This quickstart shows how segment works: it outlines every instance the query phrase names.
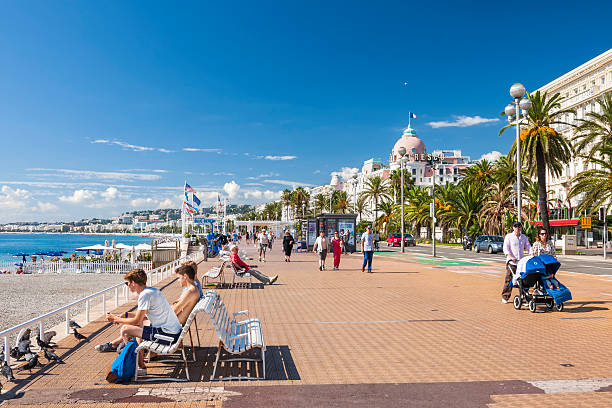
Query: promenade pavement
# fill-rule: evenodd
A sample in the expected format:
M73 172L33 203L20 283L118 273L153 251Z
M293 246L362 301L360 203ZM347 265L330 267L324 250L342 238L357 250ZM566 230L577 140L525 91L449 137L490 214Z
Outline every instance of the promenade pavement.
M403 256L374 256L374 274L361 273L361 258L358 254L343 256L340 271L332 271L329 257L327 271L318 271L314 254L294 254L291 264L284 262L278 244L265 263L254 260L246 261L268 275L280 275L276 285L236 289L217 289L230 311L249 310L249 315L262 319L266 345L266 381L210 381L218 339L204 313L197 319L202 347L197 349L197 362L190 364L191 382L114 385L93 385L103 381L116 353L95 353L93 346L116 337L119 329L98 318L80 331L88 336L88 342L79 342L71 336L60 341L57 353L63 356L65 364L50 364L33 371L18 373L16 384L4 384L4 406L32 406L135 407L139 406L290 407L529 407L545 403L558 407L612 407L612 358L609 352L612 323L612 277L559 273L559 279L571 289L575 300L567 303L564 312L514 310L511 304L500 304L500 293L504 272L497 263L453 262ZM185 376L180 366L151 362L147 373ZM248 367L224 364L216 376L261 371L251 363ZM181 292L177 283L170 279L160 283L167 298L173 300ZM199 264L199 276L216 262L211 260ZM119 313L135 306L135 300L117 309Z

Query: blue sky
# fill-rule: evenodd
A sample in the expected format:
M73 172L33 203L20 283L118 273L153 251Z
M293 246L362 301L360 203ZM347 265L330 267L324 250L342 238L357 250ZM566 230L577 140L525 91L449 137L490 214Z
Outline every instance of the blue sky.
M409 110L419 115L412 125L429 150L458 148L475 159L491 151L508 152L513 135L496 136L503 122L497 115L509 101L508 87L518 80L533 90L611 48L608 17L612 11L611 3L582 1L579 8L564 2L522 3L518 12L502 3L480 2L232 2L225 5L201 2L55 1L5 1L0 14L0 134L4 153L0 162L0 222L23 220L59 220L117 215L124 210L179 206L185 178L207 203L220 192L234 203L260 203L275 197L284 187L329 183L330 172L357 167L370 157L386 159L408 121ZM434 127L431 122L456 122L460 116L500 120L466 126Z

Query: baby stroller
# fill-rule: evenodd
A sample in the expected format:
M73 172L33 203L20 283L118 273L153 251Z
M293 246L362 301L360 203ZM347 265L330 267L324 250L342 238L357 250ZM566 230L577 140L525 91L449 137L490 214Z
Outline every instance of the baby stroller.
M535 312L538 304L544 304L547 310L553 310L562 311L564 307L563 303L572 299L571 293L567 287L566 287L557 280L559 288L555 288L551 289L544 281L547 276L554 275L560 267L560 263L553 256L542 254L544 255L523 258L518 262L516 272L513 277L512 286L519 288L519 294L515 296L513 302L515 309L519 310L523 304L527 304L531 313Z

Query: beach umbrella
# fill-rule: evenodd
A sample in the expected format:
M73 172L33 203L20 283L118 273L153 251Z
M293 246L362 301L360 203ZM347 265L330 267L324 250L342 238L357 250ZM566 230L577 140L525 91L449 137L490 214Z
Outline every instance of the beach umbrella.
M128 250L133 248L133 246L128 245L121 243L117 244L116 244L115 248L120 249L128 249Z
M62 256L62 252L60 251L50 251L45 254L48 256L54 257L58 257Z
M14 263L14 265L19 267L23 267L23 263Z
M151 249L151 245L144 243L143 243L136 246L135 249L141 251L150 251Z
M29 256L29 254L23 253L18 253L13 255L15 257L22 257L22 262L26 262L26 256Z

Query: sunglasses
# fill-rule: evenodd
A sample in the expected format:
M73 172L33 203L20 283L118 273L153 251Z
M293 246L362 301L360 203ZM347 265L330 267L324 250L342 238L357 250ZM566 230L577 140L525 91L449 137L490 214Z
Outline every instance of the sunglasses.
M130 281L129 283L129 281L126 281L124 282L126 286L129 286Z
M545 232L543 232L538 235L547 235L547 233Z

